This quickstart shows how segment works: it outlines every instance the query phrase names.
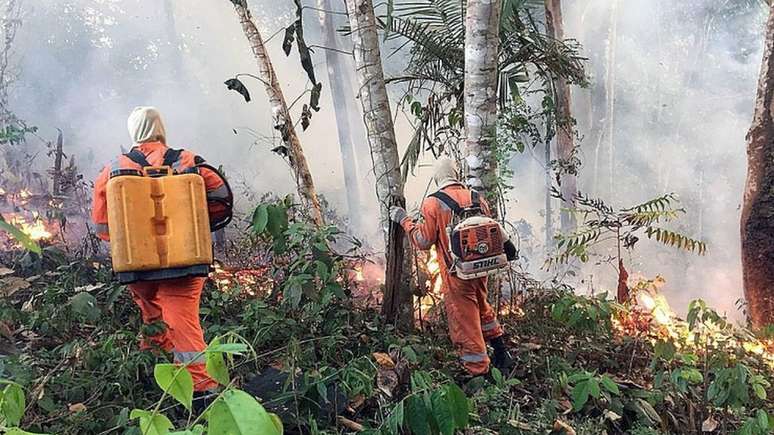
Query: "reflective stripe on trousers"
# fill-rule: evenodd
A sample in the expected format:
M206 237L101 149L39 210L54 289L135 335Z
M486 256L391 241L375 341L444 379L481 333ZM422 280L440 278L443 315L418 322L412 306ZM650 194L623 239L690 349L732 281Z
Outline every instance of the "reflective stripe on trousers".
M499 324L496 319L492 321L484 324L482 324L482 331L486 332L487 331L491 331L499 327Z
M486 353L467 353L461 355L460 358L463 362L469 362L471 363L482 362L486 361L488 357Z
M206 363L206 358L204 352L180 352L172 350L173 355L175 363L188 364L202 364Z

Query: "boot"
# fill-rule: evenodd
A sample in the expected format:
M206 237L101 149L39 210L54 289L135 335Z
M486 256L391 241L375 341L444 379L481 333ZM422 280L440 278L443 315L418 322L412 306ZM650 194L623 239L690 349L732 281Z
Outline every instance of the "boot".
M514 366L514 362L506 347L503 337L501 336L490 340L490 344L494 350L492 360L492 365L497 368L507 376L509 370Z

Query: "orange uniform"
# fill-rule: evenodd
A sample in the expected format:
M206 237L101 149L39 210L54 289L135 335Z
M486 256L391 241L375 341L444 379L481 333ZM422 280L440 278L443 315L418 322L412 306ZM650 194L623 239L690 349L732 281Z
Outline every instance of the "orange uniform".
M141 344L144 349L154 345L173 354L176 363L189 363L188 369L192 376L196 391L206 391L217 387L217 383L207 375L203 352L206 347L199 318L199 304L205 278L190 277L170 280L137 282L128 286L134 300L140 308L144 324L150 324L161 321L166 324L165 331L150 337ZM109 240L106 192L110 175L113 171L125 169L141 169L141 165L122 154L103 170L95 181L92 214L92 219L97 227L97 234L104 240ZM138 144L134 149L141 151L148 163L154 166L161 166L168 148L164 143L156 141ZM227 189L220 175L207 168L202 168L199 172L204 179L208 198L216 198L228 194ZM204 162L202 158L186 150L180 150L179 154L171 166L175 171L182 172Z
M488 372L490 363L485 340L489 340L503 336L503 330L496 318L496 314L487 300L487 277L470 280L462 280L449 272L451 249L446 229L453 217L453 212L446 204L434 197L428 197L423 202L421 209L422 221L417 222L412 219L404 219L401 223L408 234L412 244L419 249L428 250L434 245L442 259L440 263L445 305L451 339L458 351L461 362L468 372L475 376ZM471 190L456 182L441 189L463 208L472 205ZM490 212L485 201L481 198L481 207L483 212L489 216Z

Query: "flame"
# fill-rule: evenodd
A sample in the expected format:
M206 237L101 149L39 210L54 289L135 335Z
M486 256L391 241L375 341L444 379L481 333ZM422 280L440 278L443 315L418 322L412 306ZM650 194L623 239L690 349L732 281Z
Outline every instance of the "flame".
M663 295L659 293L654 294L642 293L639 296L640 303L652 314L654 319L661 325L670 325L675 316L671 309L671 308Z
M692 351L700 351L707 346L721 346L726 345L740 347L750 354L758 355L774 370L774 340L768 340L742 335L733 331L728 325L710 320L705 320L691 328L688 323L677 316L660 290L665 284L664 279L659 277L651 281L639 281L632 287L635 291L635 305L629 310L624 310L617 315L613 323L617 331L623 335L631 335L649 337L653 342L669 338L679 348L686 347L697 348Z
M425 288L429 289L428 293L419 298L419 304L420 314L423 316L429 312L438 302L443 299L442 289L443 285L443 280L441 276L440 260L435 245L430 250L428 259L424 264L425 271L427 272L428 278L425 283Z
M365 277L362 265L359 265L354 268L355 275L354 279L358 282L362 282L365 281Z
M19 215L14 216L10 218L9 223L18 228L25 234L33 240L37 241L49 239L53 237L53 233L48 229L43 219L35 213L33 213L33 217L31 222L24 217Z

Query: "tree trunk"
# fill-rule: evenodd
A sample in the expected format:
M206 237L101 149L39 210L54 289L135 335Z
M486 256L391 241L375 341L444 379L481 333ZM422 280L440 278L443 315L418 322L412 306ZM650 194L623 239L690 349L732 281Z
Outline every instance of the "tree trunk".
M611 23L609 40L608 45L608 60L606 80L607 100L607 128L606 137L608 142L609 188L610 193L608 198L612 201L615 197L615 136L615 115L616 83L615 84L616 63L618 11L618 0L612 0L611 9Z
M400 168L400 162L389 101L385 83L372 0L346 0L354 46L354 56L359 89L359 98L362 104L376 181L376 191L381 213L381 225L386 238L387 265L382 313L388 321L404 326L410 326L413 319L413 306L407 270L404 266L405 254L404 241L405 235L401 226L391 221L389 217L389 209L391 205L405 206L404 189Z
M52 194L56 197L60 196L62 192L62 167L64 154L63 149L63 134L62 130L59 130L56 143L54 150L54 166L52 170Z
M760 327L774 323L774 218L774 136L774 66L774 57L772 53L774 46L774 7L771 7L767 25L765 44L752 125L747 137L748 169L741 216L741 239L744 288L748 306L748 313L754 327Z
M556 103L557 132L556 139L557 158L568 167L572 160L575 146L574 142L575 130L571 109L571 93L569 85L566 79L562 77L553 77L553 87L555 91ZM576 225L574 214L567 210L575 207L575 200L578 192L576 175L567 171L561 171L560 178L560 191L562 198L562 209L560 215L561 232L570 233L575 229ZM564 41L564 30L561 0L545 0L546 22L547 34L556 41Z
M545 146L545 186L546 190L545 195L545 247L546 253L550 253L553 249L554 243L553 214L552 205L552 197L551 188L552 184L551 163L552 158L551 153L551 145L549 141L546 141Z
M324 45L329 49L325 50L326 63L334 112L336 121L338 137L342 159L348 214L352 227L357 233L361 228L359 205L361 201L357 162L350 125L350 117L348 106L355 100L351 88L347 85L351 83L349 73L343 64L346 60L343 54L330 49L342 49L336 34L336 24L330 15L324 11L333 11L330 0L318 0L318 5L321 10L320 16Z
M265 87L272 110L274 127L281 133L284 144L287 148L290 164L296 179L298 193L303 204L308 209L313 222L320 227L324 222L320 204L309 168L299 139L294 127L286 102L276 75L260 34L254 22L250 11L247 6L247 0L232 0L241 25L257 62L259 76Z
M468 0L466 14L464 104L466 134L465 149L465 163L467 183L470 187L485 193L492 203L492 211L497 209L496 202L498 194L496 184L497 164L493 151L497 112L499 29L501 6L501 0Z

